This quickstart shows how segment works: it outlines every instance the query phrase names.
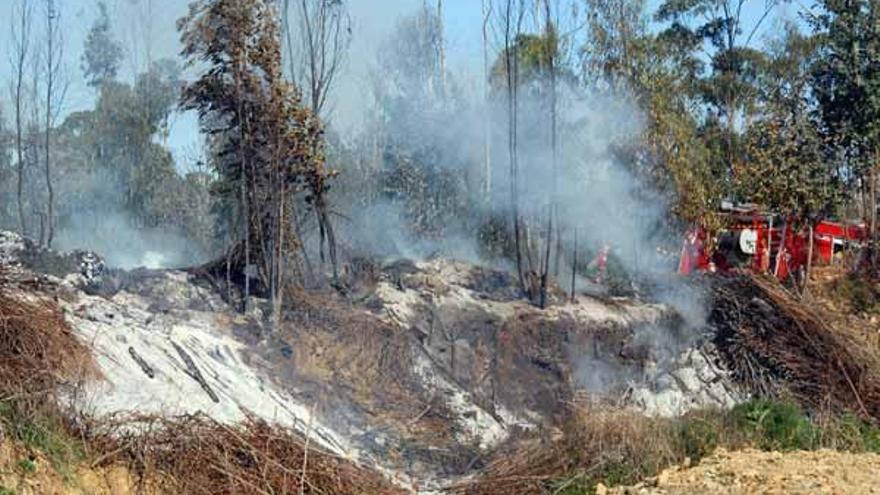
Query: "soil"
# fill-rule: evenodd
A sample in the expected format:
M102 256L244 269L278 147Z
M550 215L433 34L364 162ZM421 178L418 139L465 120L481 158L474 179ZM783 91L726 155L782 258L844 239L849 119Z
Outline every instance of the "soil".
M693 495L709 493L723 495L758 494L880 494L880 454L857 454L825 450L787 453L747 450L732 452L720 449L693 467L681 466L668 469L649 481L632 487L598 488L596 494L619 495Z
M124 466L113 465L105 467L93 467L84 462L82 465L66 466L62 469L54 467L50 461L41 454L33 451L17 442L6 441L0 447L0 494L33 495L132 495L136 494L151 495L162 493L152 482L142 483Z

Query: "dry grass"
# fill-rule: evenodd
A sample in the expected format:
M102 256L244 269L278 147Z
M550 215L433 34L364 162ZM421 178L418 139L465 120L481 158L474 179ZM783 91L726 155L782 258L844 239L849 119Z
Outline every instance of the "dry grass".
M198 495L333 494L368 495L397 494L405 492L393 486L379 474L323 451L311 442L287 430L252 418L237 426L221 424L202 414L174 418L140 417L122 419L115 423L106 423L101 426L103 433L94 437L93 444L106 454L95 461L100 464L122 463L134 472L142 474L141 479L160 484L163 492Z
M545 494L563 490L569 484L588 484L592 480L619 477L621 481L633 481L653 474L663 468L684 458L683 450L674 440L670 422L652 419L634 412L614 409L577 407L562 430L553 438L540 437L522 442L518 441L494 456L494 460L474 480L451 487L453 493L471 495Z
M515 440L494 455L494 460L473 479L452 487L452 493L463 495L581 495L587 493L599 482L609 485L630 485L656 475L669 466L686 462L697 463L720 447L736 450L749 447L773 451L832 449L856 452L880 452L880 429L850 416L826 416L810 419L796 404L758 400L742 404L729 411L715 410L696 411L675 419L650 418L632 411L599 406L575 406L569 419L553 438L537 436L527 441Z

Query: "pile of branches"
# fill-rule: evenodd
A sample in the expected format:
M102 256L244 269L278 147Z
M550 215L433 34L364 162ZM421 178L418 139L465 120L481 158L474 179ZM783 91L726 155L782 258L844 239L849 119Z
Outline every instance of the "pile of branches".
M851 412L868 421L880 422L880 361L858 338L842 329L831 327L817 311L792 294L775 280L757 275L743 275L720 280L713 286L714 302L709 322L716 328L715 343L723 359L737 381L759 397L769 397L787 394L807 408L816 411Z
M121 418L115 422L106 422L101 427L102 434L96 434L93 443L101 452L109 452L95 464L126 464L151 489L159 488L161 492L197 495L261 495L274 493L303 494L398 495L406 492L392 485L379 474L360 467L350 461L326 452L313 443L289 430L250 417L235 427L220 423L202 414L171 418L153 417Z
M61 392L74 393L84 381L97 376L97 368L90 350L78 340L65 320L60 308L50 300L29 296L14 285L4 282L0 286L0 400L21 410L48 407Z

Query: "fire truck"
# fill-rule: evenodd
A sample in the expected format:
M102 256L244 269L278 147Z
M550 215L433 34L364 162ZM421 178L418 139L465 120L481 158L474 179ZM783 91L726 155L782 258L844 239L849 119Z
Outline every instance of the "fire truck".
M783 281L806 267L811 256L813 265L827 265L833 263L838 254L849 249L856 251L866 245L870 231L864 223L823 220L813 224L812 230L803 221L798 228L795 222L751 204L739 205L724 202L720 213L724 222L724 228L710 241L708 232L701 227L691 228L684 241L679 266L679 273L686 275L697 271L725 273L743 269L772 274Z

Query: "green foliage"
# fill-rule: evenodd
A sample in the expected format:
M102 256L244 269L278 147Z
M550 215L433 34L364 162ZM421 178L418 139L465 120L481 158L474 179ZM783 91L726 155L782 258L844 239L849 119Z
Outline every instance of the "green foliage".
M103 0L97 3L99 10L99 16L87 34L82 61L82 67L88 86L99 87L115 79L123 56L123 51L121 46L112 36L109 17L106 4Z
M870 424L851 414L847 413L838 418L834 418L826 424L822 424L822 446L851 451L880 453L880 427Z
M37 467L35 461L26 457L25 459L21 459L18 463L18 466L21 471L27 474L31 474L35 472Z
M818 102L824 135L842 154L846 161L845 165L853 172L852 177L857 179L866 176L868 168L875 164L880 146L880 71L876 70L880 62L880 3L868 0L825 0L820 2L821 13L810 18L813 28L819 37L818 58L814 68L812 85Z
M53 468L66 479L70 479L74 474L74 466L85 458L84 450L81 441L71 437L63 423L64 419L51 412L30 411L26 413L16 403L2 402L0 406L0 420L5 430L11 433L15 439L23 443L26 447L39 451L46 457ZM24 459L18 466L25 472L32 472L35 467L32 460Z
M726 172L720 166L724 162L714 127L704 124L704 117L697 109L702 108L700 81L703 65L693 52L698 46L699 37L678 22L661 34L653 34L648 28L650 22L645 2L629 2L625 0L590 0L588 4L591 35L582 49L584 77L595 84L605 83L617 91L633 94L646 116L645 131L630 142L617 147L618 160L632 170L636 177L655 190L670 204L673 214L686 223L701 223L712 230L716 223L714 216L724 192Z
M507 64L513 62L516 68L515 80L520 87L533 94L539 94L546 89L551 68L555 68L558 81L574 81L574 76L571 71L560 67L559 60L563 59L563 51L562 40L555 29L551 29L549 33L533 34L520 33L516 37L511 46L500 53L490 69L490 84L493 94L501 94L507 87Z
M316 115L303 104L300 90L286 81L282 73L279 23L275 2L267 0L200 0L191 3L188 13L178 23L187 68L207 64L196 80L184 86L180 102L181 108L198 112L202 132L210 137L212 146L210 163L220 185L211 191L223 194L218 198L227 209L227 223L238 227L227 230L241 257L234 262L242 269L256 260L260 281L274 303L281 301L282 286L292 279L290 273L297 273L300 239L293 211L297 201L307 204L318 214L322 238L327 232L335 271L335 250L331 224L328 219L327 194L336 172L325 168L323 127ZM273 305L275 319L280 318L280 304Z
M180 91L180 68L172 61L165 59L154 62L148 71L139 75L133 85L107 80L100 85L95 109L72 112L54 132L58 182L59 220L62 227L81 220L83 213L123 215L136 228L160 229L198 241L199 247L206 252L213 252L213 219L208 191L212 180L189 180L180 173L169 150L162 144L168 132L168 119L176 104Z
M833 214L838 210L841 197L838 178L826 155L827 151L816 120L810 83L811 71L817 55L817 37L801 34L796 26L788 26L783 37L773 44L768 66L765 72L761 98L764 110L761 117L746 129L744 140L744 159L734 167L735 185L740 198L765 205L786 215L791 215L802 220L824 214Z
M696 416L680 422L677 434L679 438L685 455L692 460L697 461L710 454L717 448L722 439L723 432L715 418L711 418L694 415Z
M820 432L804 414L799 407L793 404L762 400L757 400L738 405L731 411L736 427L751 435L757 447L767 450L809 450L817 447Z
M749 447L775 451L810 450L825 448L856 452L880 452L880 429L850 414L812 420L798 407L790 403L771 400L752 400L737 406L729 411L713 410L695 411L674 419L638 419L643 425L634 428L631 417L623 416L619 424L607 421L603 427L625 430L631 435L643 435L633 438L627 437L627 442L651 447L620 457L620 445L608 445L605 436L585 437L602 443L598 446L602 455L583 457L580 452L596 449L595 445L571 445L575 452L559 454L583 460L587 463L572 467L572 472L547 484L548 492L582 495L595 493L595 487L600 482L607 486L629 485L656 475L671 463L682 463L687 458L692 463L697 463L720 447L734 449Z

